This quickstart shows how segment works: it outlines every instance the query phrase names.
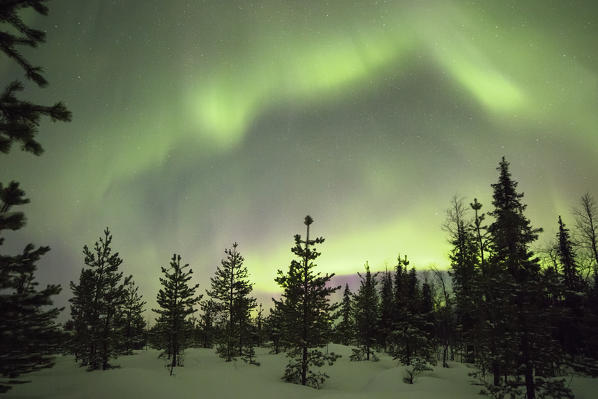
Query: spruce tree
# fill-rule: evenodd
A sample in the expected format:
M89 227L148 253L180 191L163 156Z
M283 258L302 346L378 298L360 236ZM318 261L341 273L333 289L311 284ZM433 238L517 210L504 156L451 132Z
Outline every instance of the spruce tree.
M456 328L456 320L453 307L454 300L447 286L446 277L447 273L432 267L432 271L435 278L442 290L441 295L438 301L437 310L437 315L438 317L436 329L436 335L442 345L442 365L444 368L448 368L449 348L453 346L455 342Z
M380 310L378 332L378 344L386 351L389 339L389 337L392 331L393 318L393 290L392 277L390 272L386 270L383 275L382 280L382 285L380 293Z
M367 261L365 267L365 275L358 273L360 280L360 286L358 291L354 297L354 316L356 327L356 338L359 349L354 349L350 360L370 360L370 356L374 360L378 360L373 349L376 343L376 339L378 335L377 327L379 323L378 315L379 309L378 293L376 288L377 282L376 280L377 274L372 275Z
M394 344L391 351L392 356L406 367L403 381L412 385L416 376L422 372L430 369L435 363L435 348L430 326L428 324L428 314L424 312L423 299L415 269L411 268L408 273L403 269L401 281L401 316L393 332L393 340Z
M493 389L502 390L516 395L520 392L525 392L526 399L534 399L538 396L549 397L555 393L567 391L562 381L553 378L563 360L559 346L554 342L546 307L546 290L538 259L530 249L531 244L536 240L541 229L535 229L524 215L526 207L522 202L523 194L517 192L517 183L512 179L508 163L503 157L498 167L499 177L497 184L492 184L494 209L490 214L495 219L488 229L491 236L489 266L492 270L493 283L500 288L492 298L490 305L501 313L500 325L495 326L494 335L501 353L494 353L495 358L491 359L495 376ZM505 377L503 386L496 378L496 373Z
M160 267L163 275L159 280L162 286L157 295L158 309L153 309L159 316L157 323L162 348L169 361L170 376L173 374L174 367L182 366L182 356L187 340L188 317L197 311L193 308L201 299L202 295L196 296L195 292L200 284L190 285L193 272L188 263L181 266L181 255L173 254L168 268Z
M449 241L453 247L449 255L450 263L450 273L455 294L455 302L460 344L464 350L466 361L472 362L474 359L477 335L476 329L477 309L480 304L479 282L480 274L480 264L478 255L483 256L484 248L482 226L483 215L478 213L482 206L476 199L471 205L476 214L474 228L467 219L467 211L462 199L455 197L451 201L451 206L447 212L447 219L443 227L449 234Z
M125 287L130 281L131 277L123 278L123 274L119 269L123 261L117 252L113 253L112 246L112 235L107 227L104 231L104 236L99 238L91 250L86 244L83 249L84 262L88 269L82 268L79 285L70 282L74 297L70 299L71 305L71 314L76 327L74 341L78 343L75 349L78 361L92 370L100 368L104 370L110 368L109 360L119 354L121 335L117 324L119 312L125 300Z
M324 243L324 238L318 237L314 239L310 239L310 227L314 220L310 216L306 216L304 222L306 226L306 237L304 241L299 234L295 235L295 244L291 251L297 256L298 260L292 260L288 272L284 274L280 269L275 280L283 290L281 301L275 301L283 316L284 340L287 347L287 354L289 361L284 374L283 379L290 382L319 388L329 376L318 369L326 363L332 365L339 356L333 353L325 353L321 350L330 340L333 313L338 306L330 303L329 296L341 287L327 286L334 274L328 274L322 275L314 271L316 265L312 262L321 254L315 250L315 245Z
M406 269L409 264L406 254L403 260L399 255L397 259L397 263L395 267L393 289L393 301L392 322L393 330L395 330L403 318L405 311L405 294L404 290L405 286L404 278L405 280Z
M564 350L574 357L580 354L583 346L583 341L584 303L583 304L584 294L587 292L585 284L580 275L575 252L570 236L569 232L562 220L561 215L558 218L558 227L559 229L557 234L558 246L557 252L562 272L562 287L564 292L564 296L559 319L559 338Z
M355 326L352 309L352 294L349 288L348 284L346 284L344 289L343 296L340 306L337 313L337 317L341 319L335 329L335 336L337 342L343 345L348 345L352 344L355 334Z
M226 258L221 261L221 265L217 268L215 276L211 278L211 290L206 293L215 301L221 313L227 320L224 335L218 349L218 353L227 361L235 360L238 356L244 358L245 351L253 351L253 340L251 336L251 318L250 313L256 306L256 300L250 296L253 288L253 284L249 281L247 268L243 265L244 259L237 249L238 244L234 243L231 249L225 249Z
M12 384L26 382L17 378L33 371L53 366L52 354L56 350L58 331L54 321L60 310L52 306L52 297L60 292L60 286L51 284L41 290L35 280L36 264L43 255L49 251L49 246L36 248L29 243L19 255L0 255L0 351L0 377L7 378L6 382L0 381L0 393L7 391ZM21 81L12 81L0 95L0 153L9 153L13 144L18 144L23 151L39 155L43 152L42 146L36 139L40 122L43 117L49 117L53 121L70 121L72 115L61 102L50 106L45 106L18 99L17 94L25 88ZM34 48L45 41L45 32L29 27L18 13L31 10L43 16L49 14L44 0L17 0L0 3L0 50L11 60L16 62L25 72L25 77L41 87L48 85L40 68L29 63L19 50L20 46ZM25 215L14 208L29 203L17 182L12 181L7 185L0 184L0 247L3 243L5 230L18 230L25 225Z

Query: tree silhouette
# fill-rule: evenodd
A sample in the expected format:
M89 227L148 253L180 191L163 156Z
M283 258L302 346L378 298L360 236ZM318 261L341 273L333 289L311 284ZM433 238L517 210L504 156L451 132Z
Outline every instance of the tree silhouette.
M283 290L281 301L275 301L283 315L284 337L285 343L288 347L287 354L290 360L283 377L286 381L319 388L328 377L325 373L315 370L327 363L331 365L339 356L331 352L326 354L320 349L329 342L331 337L331 324L334 311L338 305L332 305L329 301L329 296L341 287L326 286L334 274L321 275L313 271L316 265L312 262L321 254L315 250L314 245L324 243L324 238L318 237L314 239L310 239L310 227L314 220L310 216L306 216L304 222L307 231L305 241L299 234L295 235L295 245L291 250L300 260L292 260L289 269L286 274L279 270L278 276L275 280Z
M43 255L49 251L49 247L36 248L29 243L19 255L0 255L0 315L0 375L10 380L0 383L0 393L9 390L11 384L26 382L17 378L21 375L54 365L51 354L56 350L57 332L54 320L61 309L52 308L52 297L60 292L59 285L49 285L44 289L38 289L35 279L36 264ZM36 139L41 117L49 117L54 121L69 121L72 115L60 101L52 106L44 106L18 99L16 94L25 88L21 81L10 82L0 95L0 152L8 153L14 143L20 144L22 150L39 156L43 151L41 144ZM34 48L45 41L45 32L29 27L19 15L20 11L32 10L44 16L49 12L44 0L14 0L0 2L0 50L10 59L16 62L25 72L25 77L41 87L48 85L40 68L31 64L20 52L19 46ZM30 203L16 181L5 185L0 184L0 247L5 239L1 236L4 230L18 230L26 224L24 214L13 208Z

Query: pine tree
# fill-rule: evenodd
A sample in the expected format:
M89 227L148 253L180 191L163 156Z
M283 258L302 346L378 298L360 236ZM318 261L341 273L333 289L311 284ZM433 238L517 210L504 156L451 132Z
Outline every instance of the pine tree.
M386 351L389 339L389 337L392 331L393 318L393 290L392 277L390 272L386 269L382 279L382 287L380 293L380 311L378 331L378 344Z
M123 261L118 254L111 251L112 235L107 227L103 235L95 244L92 251L86 244L83 249L84 263L90 269L82 269L79 286L71 282L73 294L71 301L71 314L76 327L74 340L79 343L75 349L78 361L83 365L87 365L90 370L110 368L109 360L119 354L120 331L117 324L117 320L120 309L125 300L125 286L130 283L131 276L123 279L123 273L118 270Z
M193 273L188 264L181 266L181 255L173 254L168 268L160 267L163 275L160 279L162 287L159 291L157 297L158 309L153 309L159 316L157 322L161 343L161 347L165 349L164 354L168 356L169 362L170 375L173 374L174 367L182 366L182 354L185 347L187 335L187 318L196 311L193 307L201 300L202 295L196 296L195 292L200 284L190 285L189 281Z
M13 143L19 143L23 151L30 152L39 156L43 151L41 144L36 140L40 119L44 117L50 117L52 121L70 121L71 113L66 108L63 103L59 102L51 106L44 106L17 99L16 94L25 88L20 81L12 81L0 96L0 152L8 153ZM22 55L17 46L23 46L34 48L45 42L45 32L30 27L24 22L19 14L20 10L31 10L43 16L47 15L49 10L45 4L47 0L14 0L0 3L0 22L3 28L0 32L0 50L10 59L16 62L25 72L26 78L32 81L40 87L45 87L48 83L42 74L43 72L41 67L34 66Z
M17 379L20 375L53 366L53 354L57 353L60 335L55 320L61 309L52 307L51 297L60 292L60 286L50 285L39 291L34 276L36 265L42 255L48 251L48 247L42 247L35 249L31 244L26 246L22 254L15 256L0 256L1 273L0 286L0 347L0 374L9 380L0 382L0 393L5 392L9 389L11 384L29 382Z
M316 265L312 262L321 254L315 250L314 245L324 243L324 238L320 237L310 240L310 225L314 222L310 216L306 216L304 223L307 228L306 237L304 241L299 234L295 235L295 245L291 250L300 260L292 260L289 269L286 274L279 270L278 277L274 280L283 288L282 300L275 302L282 313L284 320L284 341L288 347L287 354L290 360L283 377L286 381L319 388L328 377L325 373L314 369L322 367L325 363L332 365L339 356L331 352L326 354L322 352L321 348L328 343L331 337L331 325L333 313L338 305L332 305L329 301L329 296L341 287L326 286L334 274L322 275L313 271Z
M352 294L349 287L346 283L342 300L336 316L341 319L335 329L335 336L337 342L343 345L350 345L353 341L355 334L355 325L352 312Z
M227 324L217 353L227 361L234 360L238 355L243 358L245 350L252 351L251 324L250 312L256 307L256 300L250 296L253 288L249 280L247 268L243 265L244 259L237 250L238 244L234 243L232 249L225 249L226 259L221 260L221 265L217 268L215 276L211 278L211 290L207 293L216 303L223 316L227 318Z
M371 355L373 360L378 360L373 349L376 343L378 332L376 328L379 324L378 314L379 310L378 308L379 304L378 295L376 287L377 283L376 279L377 273L372 275L367 261L365 267L365 275L358 273L360 280L360 286L358 291L354 297L354 316L356 327L356 336L359 349L354 349L350 360L370 360Z
M526 207L522 202L523 194L517 192L517 183L511 177L508 163L503 157L498 167L499 179L497 183L492 185L494 211L489 214L495 219L488 229L491 236L489 266L492 270L493 283L501 289L491 297L490 305L501 313L501 322L494 331L496 342L503 352L492 360L495 386L499 386L496 375L504 376L505 385L498 388L515 394L524 388L527 399L549 396L556 391L562 392L566 391L562 382L552 378L562 361L561 351L553 340L546 308L546 288L540 268L539 261L530 249L530 245L536 240L541 229L534 229L524 214Z
M29 243L20 254L12 256L0 254L0 350L0 376L10 380L0 383L0 393L8 391L11 384L27 382L17 378L21 375L53 366L52 354L56 350L58 331L54 320L60 311L52 306L52 297L60 292L60 285L50 285L40 290L35 280L36 264L43 255L49 251L49 247L36 248ZM36 137L41 117L50 117L52 121L70 121L72 115L61 102L51 106L40 105L18 99L16 95L25 88L20 81L12 81L0 95L0 152L8 154L13 144L19 144L24 151L39 155L44 151ZM20 10L32 10L43 16L48 15L48 9L43 0L16 0L0 3L0 51L23 68L27 79L31 80L41 87L48 85L40 67L33 66L19 51L18 46L34 48L45 41L45 32L30 28L19 15ZM3 243L2 231L7 230L18 230L26 224L24 214L13 208L29 203L17 182L12 181L6 186L0 183L0 247Z

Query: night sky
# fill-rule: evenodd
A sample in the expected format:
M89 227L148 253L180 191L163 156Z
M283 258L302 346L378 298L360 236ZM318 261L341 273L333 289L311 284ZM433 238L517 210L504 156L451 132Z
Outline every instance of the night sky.
M14 251L30 241L53 248L39 265L38 280L64 285L57 303L63 306L70 295L68 281L77 280L83 263L82 245L94 243L106 226L112 227L114 246L125 259L122 270L133 275L150 305L154 304L160 269L176 251L194 268L202 293L226 248L238 240L260 300L278 291L273 279L278 268L288 268L293 234L304 232L303 217L309 213L314 219L313 232L325 236L319 270L344 275L362 270L366 259L376 271L393 266L398 253L407 254L416 268L433 264L446 269L449 246L441 227L451 196L477 197L488 207L499 157L507 156L534 225L545 229L539 244L553 237L558 213L572 226L571 207L585 191L598 196L598 4L594 1L359 1L233 0L194 1L132 0L52 0L49 17L26 16L29 24L47 31L47 45L25 52L33 63L43 66L51 86L42 90L29 83L24 98L48 104L62 99L74 114L71 124L43 122L38 139L47 150L40 158L17 151L1 158L0 181L19 180L33 202L25 208L29 223L24 230L7 235L8 248ZM0 63L2 83L22 76L22 71L5 57Z

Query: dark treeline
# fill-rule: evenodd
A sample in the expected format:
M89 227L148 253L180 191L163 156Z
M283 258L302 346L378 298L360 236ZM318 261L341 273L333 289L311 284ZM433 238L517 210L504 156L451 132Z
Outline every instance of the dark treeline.
M482 393L494 397L573 398L564 377L574 371L594 376L598 375L596 334L598 323L598 209L592 196L585 194L573 211L577 229L571 234L560 215L556 219L558 230L557 235L547 248L540 248L535 255L532 248L542 230L533 227L525 215L526 207L509 170L509 163L503 158L498 167L499 177L497 183L492 184L492 210L487 213L482 212L482 205L476 198L467 206L463 199L453 198L444 227L448 234L452 249L449 255L450 269L448 274L433 268L418 274L405 257L399 257L394 271L372 274L367 263L357 292L352 293L346 285L338 313L332 340L340 344L356 346L350 360L377 360L376 352L387 352L405 366L404 382L413 383L415 376L440 362L443 367L449 367L449 361L461 361L475 364L476 370L472 374Z

